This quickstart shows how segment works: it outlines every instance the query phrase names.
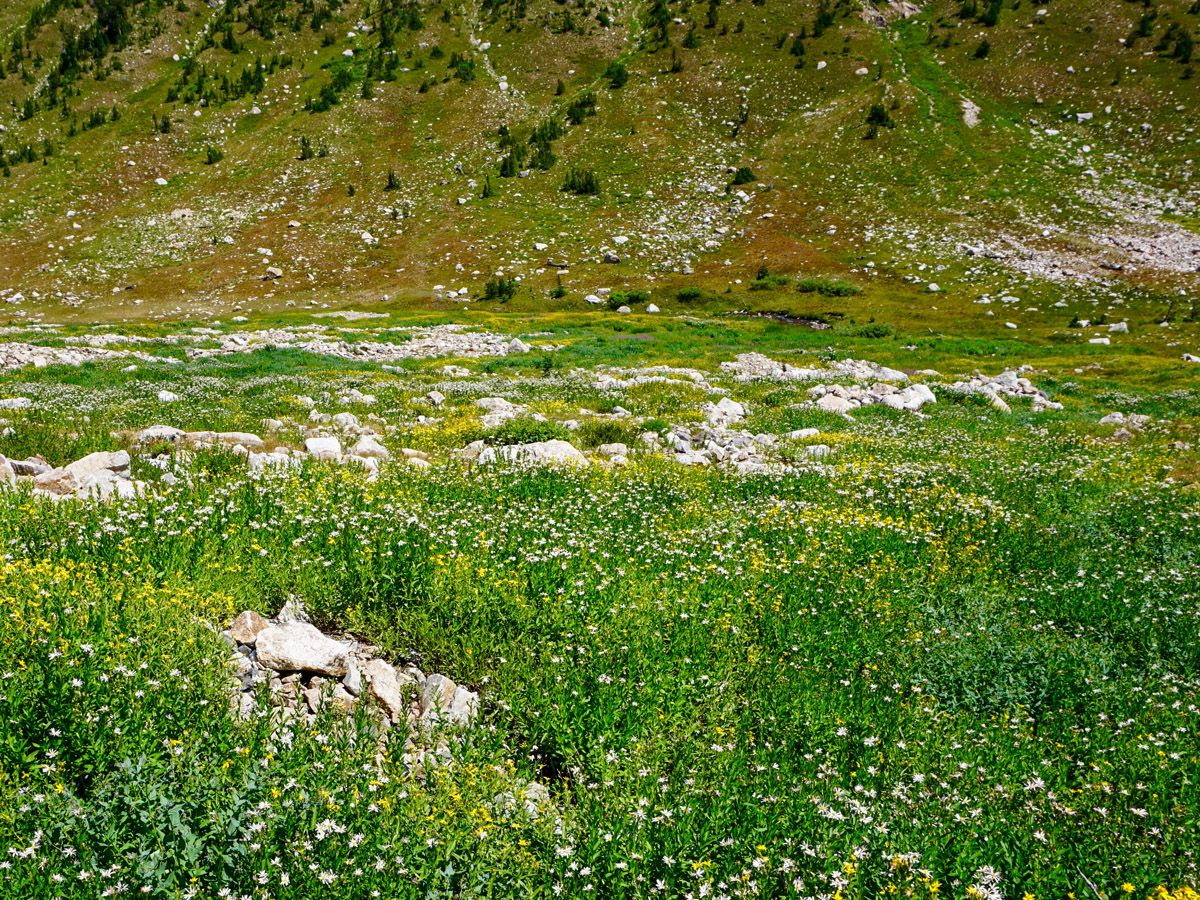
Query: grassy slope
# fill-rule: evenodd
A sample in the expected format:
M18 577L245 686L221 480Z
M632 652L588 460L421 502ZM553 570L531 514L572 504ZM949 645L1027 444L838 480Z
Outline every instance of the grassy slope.
M638 8L616 9L610 30L591 20L582 33L554 34L544 25L561 7L534 2L518 28L457 5L444 23L437 3L426 9L424 30L400 37L404 67L424 62L361 101L357 82L331 112L313 115L298 109L329 77L326 66L348 64L342 50L373 45L374 36L346 37L362 9L350 2L329 26L330 47L307 27L266 42L238 29L241 57L213 47L199 57L213 71L237 73L254 55L288 51L301 62L270 77L264 96L196 110L164 103L182 55L216 13L200 4L157 12L121 57L124 67L101 82L85 75L71 106L79 115L119 101L124 118L66 141L48 165L19 165L3 186L4 287L49 295L36 305L57 317L74 314L57 299L86 298L78 316L181 315L242 305L257 310L291 302L376 302L383 294L422 297L435 282L476 287L498 267L550 286L545 257L562 257L575 264L565 283L579 295L601 284L654 282L691 262L701 284L721 289L765 261L776 270L844 270L872 260L889 288L922 265L949 265L943 282L965 274L953 241L962 234L1022 231L1045 221L1069 226L1059 241L1074 246L1070 225L1106 219L1085 196L1062 147L1032 135L1031 121L1094 144L1106 156L1105 182L1125 178L1153 188L1185 185L1194 145L1174 107L1195 108L1197 82L1180 80L1183 66L1150 53L1153 37L1130 51L1116 41L1132 31L1142 7L1092 2L1070 15L1054 8L1043 24L1031 25L1034 9L1007 10L992 30L956 18L957 3L934 3L920 19L882 31L848 14L820 39L808 39L805 68L776 43L780 35L811 26L814 3L720 6L718 28L706 29L702 7L674 13L699 24L700 47L680 50L684 71L671 75L669 54L637 51ZM497 182L498 196L481 200L481 182L501 158L493 133L502 124L525 130L588 89L597 92L600 113L554 144L561 161L548 173ZM419 94L421 81L444 71L427 48L467 52L472 32L493 44L472 85L450 78ZM761 178L747 211L735 214L700 184L724 185L724 167L749 163ZM6 145L61 136L66 126L49 110L22 124L11 117ZM596 169L604 186L601 198L575 198L558 191L563 172L568 165ZM896 128L863 142L865 110L880 100L893 108ZM626 57L633 77L619 93L604 88L600 71L617 56ZM600 267L599 253L618 234L632 235L621 266ZM257 247L269 247L286 275L279 283L264 283ZM1191 282L1158 274L1134 276L1139 287L1177 291ZM62 37L52 25L39 31L33 50L52 60ZM295 160L301 134L330 148L328 159ZM0 99L19 104L30 88L14 75L0 83ZM967 130L959 106L964 97L981 106L981 126ZM964 278L974 293L1003 287L1004 275ZM171 134L152 134L150 117L171 110ZM1164 14L1194 26L1183 2L1163 3ZM1081 126L1061 120L1077 111L1095 111L1098 120ZM981 32L994 48L986 61L972 58ZM209 144L223 149L225 160L207 167L202 155ZM387 170L397 170L402 189L382 192ZM681 44L687 24L672 26L672 40ZM496 78L506 78L515 92L501 94ZM568 87L563 99L553 94L560 77ZM194 212L189 219L170 219L177 208ZM733 137L742 104L749 116Z

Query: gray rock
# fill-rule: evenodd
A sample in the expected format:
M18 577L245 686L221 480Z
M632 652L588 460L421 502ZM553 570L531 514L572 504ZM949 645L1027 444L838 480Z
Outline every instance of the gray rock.
M345 675L348 669L348 653L345 645L326 636L313 626L302 621L284 625L271 625L257 634L256 648L259 664L276 671L300 671L313 672L339 678Z
M555 439L548 441L498 447L485 447L478 455L478 463L485 464L505 462L527 465L554 465L587 466L589 461L580 451L567 441Z
M135 438L135 443L140 446L144 446L157 443L179 443L183 438L185 433L180 429L165 425L153 425L141 430Z
M240 644L254 645L259 634L270 626L269 622L254 610L245 610L235 618L229 629L231 637Z
M53 471L53 467L40 458L32 457L25 460L9 460L8 462L17 476L34 477Z
M417 682L411 675L398 671L386 661L375 658L364 663L362 674L367 686L368 693L388 714L395 721L400 722L406 717L409 706L409 694L415 691Z
M349 451L352 456L381 460L386 460L390 458L391 454L384 446L380 444L374 436L364 434Z
M310 437L305 440L305 450L314 458L320 460L337 460L341 458L342 452L340 441L335 437Z
M851 401L833 394L826 394L817 400L816 405L821 409L825 411L844 415L857 408L857 404Z

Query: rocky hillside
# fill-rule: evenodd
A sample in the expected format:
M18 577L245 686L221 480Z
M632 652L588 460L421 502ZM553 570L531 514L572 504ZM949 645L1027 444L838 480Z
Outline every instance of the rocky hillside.
M464 0L11 0L0 9L0 292L11 318L186 317L281 307L488 298L536 309L579 307L599 287L720 293L747 285L782 291L780 276L836 275L927 307L929 293L947 292L1015 324L1065 304L1102 309L1138 303L1156 317L1194 317L1200 288L1195 126L1200 98L1193 72L1200 5L1191 0L1115 0L872 2L865 0Z

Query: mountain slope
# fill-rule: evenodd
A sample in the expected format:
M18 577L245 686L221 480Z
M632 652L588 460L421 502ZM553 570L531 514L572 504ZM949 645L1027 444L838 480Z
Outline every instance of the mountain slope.
M774 273L846 273L872 288L919 296L930 282L984 306L1017 296L1032 309L1145 304L1149 315L1186 312L1200 286L1194 119L1200 104L1189 61L1200 12L1189 0L1138 4L1093 0L1045 5L933 2L923 8L836 2L597 3L256 0L238 3L21 0L2 12L4 134L9 176L0 181L0 287L19 315L180 317L227 310L433 297L436 284L477 294L495 272L521 278L541 303L561 278L571 304L599 285L737 287L765 265ZM562 189L570 171L597 179L600 193L579 195ZM757 180L730 187L740 166Z

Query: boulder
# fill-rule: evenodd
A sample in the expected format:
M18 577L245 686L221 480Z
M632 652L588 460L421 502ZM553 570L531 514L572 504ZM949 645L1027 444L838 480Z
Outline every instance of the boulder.
M858 406L851 401L833 394L827 394L816 400L816 405L821 409L825 411L840 414L847 414Z
M185 433L180 429L165 425L154 425L140 430L135 439L135 443L140 446L144 446L159 443L179 443L184 437Z
M33 457L23 460L7 460L17 476L34 477L53 471L53 467L38 457Z
M215 435L215 439L220 443L230 446L240 445L249 450L262 451L265 447L265 443L261 437L252 433L234 432L220 432Z
M339 678L345 675L348 669L348 653L345 645L326 636L313 626L303 622L294 622L284 625L271 625L259 632L256 639L256 650L259 663L267 668L280 672L297 671L312 672Z
M385 460L389 459L391 455L387 448L380 444L374 436L364 434L350 450L350 454L358 457Z
M130 456L124 450L115 452L99 451L88 455L64 467L50 471L35 477L35 487L46 492L62 495L99 490L106 495L112 492L101 485L119 479L128 479L130 472Z
M417 684L416 679L406 673L397 671L392 665L381 659L373 658L363 665L362 674L369 694L388 714L395 721L401 721L406 717L409 704L408 694L412 692Z
M335 460L340 459L342 452L340 441L335 437L310 437L305 440L305 450L314 458L320 460Z
M505 462L529 465L539 465L546 464L557 465L588 466L588 460L580 451L567 441L556 439L542 442L496 447L486 447L478 454L478 461L482 464Z
M421 722L428 726L442 724L458 727L464 727L470 724L478 712L478 694L458 685L444 675L432 674L426 680L421 691Z
M246 610L236 617L230 627L230 636L240 644L254 645L260 632L271 626L269 622L254 610Z
M710 424L721 426L738 422L744 418L746 411L743 405L727 397L723 397L715 404L706 404L705 411Z

